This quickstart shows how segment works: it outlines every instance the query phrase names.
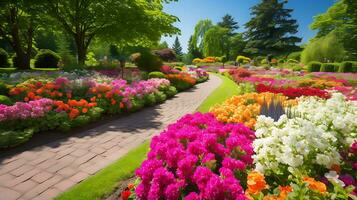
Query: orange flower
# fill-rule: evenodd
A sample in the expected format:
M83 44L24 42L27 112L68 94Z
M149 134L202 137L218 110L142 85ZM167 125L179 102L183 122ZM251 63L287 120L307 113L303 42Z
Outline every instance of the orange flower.
M280 194L280 196L279 196L281 200L285 200L288 194L293 191L293 188L290 186L279 186Z
M119 106L122 110L124 107L125 106L123 102L120 102Z
M37 89L36 92L38 94L42 94L43 93L43 89L41 88L39 89Z
M78 116L79 116L80 113L78 109L72 109L69 114L70 119L72 119L72 120L76 118Z
M130 183L128 185L128 189L130 190L134 188L136 186L134 184Z
M317 191L323 194L327 192L327 189L325 184L319 181L317 181L313 178L309 177L305 176L307 177L303 177L303 182L308 183L308 187L313 190Z
M35 95L35 93L34 92L30 92L26 95L31 99L34 99Z
M96 103L88 103L88 106L89 108L94 107L98 104Z
M113 105L117 104L116 103L116 102L113 98L111 101L112 106Z
M24 101L28 102L26 101L29 101L29 99L30 98L26 97L25 96Z
M268 187L265 180L264 175L256 171L253 171L249 173L247 179L247 188L248 186L247 192L250 194L254 194L254 195L258 194L263 190L268 188Z
M83 108L82 111L82 113L87 113L88 112L88 108Z
M96 97L95 96L90 99L91 102L95 102L96 101Z

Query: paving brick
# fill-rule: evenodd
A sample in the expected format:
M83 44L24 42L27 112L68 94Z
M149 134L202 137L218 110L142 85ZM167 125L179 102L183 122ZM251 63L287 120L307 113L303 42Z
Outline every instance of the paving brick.
M25 163L27 162L23 159L19 159L21 160L15 160L11 162L1 166L0 169L0 175L2 175L8 173L8 172L16 169L20 167Z
M59 190L63 192L64 191L65 191L75 185L78 182L75 182L69 179L65 179L67 180L64 180L55 185L54 187Z
M71 153L70 155L78 157L80 157L88 153L88 150L80 149L78 149L72 152Z
M17 198L21 196L21 193L20 193L8 188L0 187L0 199L3 200L14 200L19 199Z
M33 198L37 196L55 184L61 181L62 179L63 178L59 176L55 176L38 185L26 193L24 194L24 198L32 199Z
M71 177L69 179L76 183L80 182L89 176L89 174L82 171L79 172Z
M17 178L13 175L9 174L3 174L5 175L1 175L0 178L0 186L3 185L8 182L14 179L15 178Z
M55 188L51 188L47 190L42 193L33 200L48 200L53 199L61 193L61 191Z
M7 183L5 183L6 186L11 188L12 187L25 181L31 178L35 175L39 173L41 171L37 169L34 169L30 171L25 173L22 175L12 180Z
M12 188L13 189L22 193L24 193L35 187L37 184L37 183L31 180L27 180L27 181L21 183L17 185Z
M57 174L59 174L65 177L68 177L74 175L76 172L76 170L70 167L66 167L62 169L57 172Z
M46 172L42 172L32 177L31 179L37 182L37 183L41 183L49 179L55 175L52 173Z
M73 163L74 166L77 166L87 162L96 156L98 154L93 153L89 153L75 160Z
M19 176L27 172L32 170L33 168L34 170L34 167L29 165L24 165L19 168L17 168L17 169L10 172L12 175Z

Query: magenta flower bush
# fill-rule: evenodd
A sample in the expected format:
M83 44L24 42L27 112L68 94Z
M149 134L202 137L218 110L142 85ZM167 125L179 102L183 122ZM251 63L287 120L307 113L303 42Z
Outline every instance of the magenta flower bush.
M16 120L20 119L37 118L42 117L48 112L52 110L53 101L50 99L42 98L42 99L26 102L28 103L20 102L16 102L15 105L9 106L1 104L0 105L0 122L8 120Z
M141 167L137 169L136 174L141 180L135 191L138 199L147 199L151 200L158 199L179 199L182 195L185 200L206 199L245 199L244 190L241 185L238 175L240 174L244 176L246 169L251 167L253 161L251 157L253 154L252 142L255 136L253 131L241 124L225 124L218 122L212 114L205 114L197 113L187 115L180 119L175 124L169 125L167 129L157 136L152 139L150 152L148 154L148 159L142 163Z

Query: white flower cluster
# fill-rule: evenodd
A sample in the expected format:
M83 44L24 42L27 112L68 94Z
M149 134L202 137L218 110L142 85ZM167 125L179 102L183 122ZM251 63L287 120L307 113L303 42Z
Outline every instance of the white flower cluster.
M285 114L276 123L270 118L259 115L256 126L256 139L253 143L255 154L253 158L256 165L256 170L260 171L266 174L275 173L309 173L317 167L322 167L329 168L335 164L339 164L341 159L338 151L345 146L349 146L356 139L357 125L357 105L355 102L345 101L344 96L336 93L332 95L332 99L324 100L313 97L308 97L300 98L298 105L293 111L300 114L289 120Z

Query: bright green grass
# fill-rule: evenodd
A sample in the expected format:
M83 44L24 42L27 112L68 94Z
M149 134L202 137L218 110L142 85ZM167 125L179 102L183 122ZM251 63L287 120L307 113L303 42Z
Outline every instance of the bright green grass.
M149 149L149 141L146 142L130 152L114 163L103 169L93 176L87 179L81 183L73 187L73 188L57 197L56 200L98 200L102 199L105 195L110 194L115 188L120 180L124 180L131 177L136 169L140 166L141 162L144 160Z
M240 91L235 82L225 76L218 74L213 74L220 77L222 81L221 85L215 90L211 93L209 97L201 104L197 110L197 111L202 112L208 112L210 108L211 107L217 104L222 102L230 97L234 95L239 95Z
M132 176L135 169L139 167L141 163L146 157L146 155L149 150L149 141L146 142L130 152L114 163L105 168L100 171L95 175L87 179L56 198L56 200L99 200L106 196L114 191L119 181L124 180ZM204 102L199 108L198 111L203 112L207 112L211 106L221 102L233 95L240 93L236 84L228 78L224 76L215 74L222 79L222 83Z

